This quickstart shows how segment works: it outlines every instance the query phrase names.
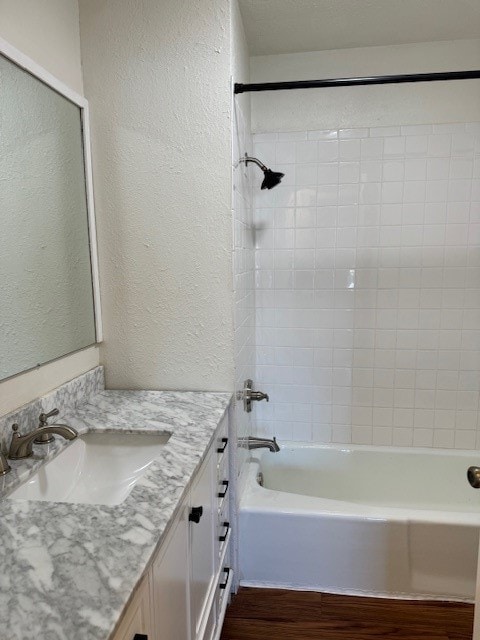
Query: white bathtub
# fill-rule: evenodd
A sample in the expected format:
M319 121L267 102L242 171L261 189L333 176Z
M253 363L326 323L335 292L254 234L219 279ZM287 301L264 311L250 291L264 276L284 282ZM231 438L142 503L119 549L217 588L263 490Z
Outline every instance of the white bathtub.
M248 466L246 484L240 504L239 523L239 557L241 584L248 586L268 586L404 598L448 599L470 601L474 600L480 518L480 491L469 487L466 476L467 467L480 463L480 452L349 446L316 446L287 443L279 453L255 452ZM263 473L264 487L257 483L258 471Z

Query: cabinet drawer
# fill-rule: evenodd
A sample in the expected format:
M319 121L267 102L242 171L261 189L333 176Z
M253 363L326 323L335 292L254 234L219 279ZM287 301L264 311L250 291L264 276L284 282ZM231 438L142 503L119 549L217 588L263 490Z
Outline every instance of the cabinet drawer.
M217 553L217 557L220 558L224 555L225 548L229 543L231 535L231 526L229 520L225 520L220 522L218 528L218 540Z
M217 470L216 477L219 484L220 488L218 492L223 493L221 490L221 484L224 480L228 480L230 476L230 469L228 463L228 454L225 454L222 458L221 462L217 466Z
M216 495L217 497L217 509L219 514L223 511L228 503L229 499L229 491L230 483L229 479L223 477L223 479L217 481Z
M228 420L225 418L222 423L217 432L215 444L215 449L217 457L217 465L221 464L226 454L228 455L228 446L229 442L228 435Z
M229 564L230 563L228 550L227 553L225 563L221 572L219 581L217 586L216 609L217 624L214 637L216 639L220 638L222 626L230 596L231 589L233 581L233 571Z

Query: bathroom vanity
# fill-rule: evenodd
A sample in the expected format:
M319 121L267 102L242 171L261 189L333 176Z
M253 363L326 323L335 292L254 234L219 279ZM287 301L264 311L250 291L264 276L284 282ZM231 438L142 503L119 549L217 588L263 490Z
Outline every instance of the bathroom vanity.
M112 499L108 491L94 503L82 502L73 490L59 503L48 492L30 499L12 497L11 492L38 476L51 482L47 467L64 459L66 468L75 476L77 465L67 463L72 444L57 438L52 446L35 446L34 458L10 462L13 471L2 478L3 496L0 522L2 574L0 578L0 614L4 637L14 640L52 638L70 640L206 640L218 638L232 582L232 555L231 551L228 422L230 394L220 393L104 390L101 367L79 378L79 397L72 408L72 389L61 395L61 390L0 420L2 436L14 420L26 432L29 417L36 414L39 402L46 409L58 403L61 419L82 434L118 433L151 436L157 434L169 436L145 471L134 482L126 497ZM98 388L91 389L86 401L82 401L80 390L90 386L94 376Z

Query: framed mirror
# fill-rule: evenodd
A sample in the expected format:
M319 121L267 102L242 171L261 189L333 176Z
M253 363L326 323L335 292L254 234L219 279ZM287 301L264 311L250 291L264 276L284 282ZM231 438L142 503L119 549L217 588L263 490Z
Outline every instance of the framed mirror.
M102 341L101 317L89 133L88 102L6 42L0 39L0 380L10 377Z

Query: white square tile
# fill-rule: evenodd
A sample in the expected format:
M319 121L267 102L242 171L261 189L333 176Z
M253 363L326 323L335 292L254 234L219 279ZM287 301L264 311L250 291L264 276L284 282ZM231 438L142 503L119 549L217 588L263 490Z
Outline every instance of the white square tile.
M427 153L428 147L428 135L412 135L406 137L406 149L405 151L407 156L423 156Z
M449 184L447 180L428 180L426 185L425 200L427 202L436 202L445 203L447 199L448 193L448 186Z
M403 181L405 177L405 171L406 165L403 160L391 160L389 161L385 161L383 165L383 180L390 182Z
M425 224L443 224L446 222L446 218L447 206L446 202L441 202L437 203L425 203Z
M296 164L307 163L316 163L318 160L318 145L316 141L309 140L311 141L302 141L296 143Z
M315 207L317 203L317 189L316 187L298 187L296 191L296 196L295 201L297 207ZM326 187L322 187L319 191L321 190L325 192ZM332 197L334 204L336 201L336 197ZM291 198L289 196L288 201L289 203L291 202ZM332 202L325 202L325 204L332 204ZM283 206L292 206L289 204ZM318 196L319 201L321 196ZM336 187L333 189L336 191Z
M272 190L270 193L273 194L273 202L275 207L290 207L294 206L295 202L295 188L290 186L284 186L280 185L276 187L275 191Z
M393 430L393 438L392 445L397 446L405 447L412 446L413 440L413 436L414 430L412 429L399 427Z
M405 156L406 144L406 138L402 136L398 136L392 137L385 138L384 143L384 148L383 152L385 158L400 157Z
M381 159L383 155L384 144L384 140L380 138L366 138L361 140L361 156L362 160L372 160ZM388 140L395 140L395 138L389 138Z
M413 446L418 447L433 447L433 429L421 428L415 428L413 438Z
M372 444L372 427L370 426L356 425L352 425L352 444Z
M413 408L401 408L395 407L394 409L393 422L395 427L413 427L414 423L414 412ZM403 394L399 394L399 400L407 402L407 398L403 399Z
M295 184L298 186L313 186L317 185L317 165L312 163L310 164L304 164L296 166L295 179Z
M473 155L475 141L473 136L469 133L465 133L453 133L452 137L452 141L451 148L452 156L469 156Z
M426 182L422 181L412 181L404 183L403 201L409 203L424 203L426 196Z
M427 160L424 158L414 159L416 158L407 158L405 161L405 174L404 176L405 180L409 181L426 180L427 178Z
M337 214L337 223L338 227L356 227L358 220L358 206L354 204L355 205L342 205L338 207Z
M416 408L414 411L414 415L413 422L415 428L433 428L435 420L435 411L431 409L422 409Z
M464 431L457 428L455 431L455 441L454 439L456 449L474 449L476 446L476 435L474 431Z
M384 182L382 185L382 202L388 204L401 203L403 200L403 196L404 182Z
M383 175L384 171L384 166L381 161L377 160L362 160L360 167L360 181L363 183L377 182L381 182L383 176L383 180L388 180ZM403 180L403 176L397 179L399 180Z
M333 162L338 160L339 156L339 144L337 140L327 140L329 141L320 140L318 143L318 162Z
M434 431L433 446L441 448L454 448L455 436L455 431L452 429L439 430L435 429Z
M317 194L316 203L318 207L337 205L339 201L339 184L333 184L331 185L321 185L318 187ZM313 206L314 202L311 204L305 205L301 206ZM298 198L297 203L298 205Z
M360 139L341 139L339 143L339 157L340 161L344 162L353 161L359 161L361 157L361 150Z
M389 226L393 225L399 225L402 221L402 206L400 203L394 204L390 204L384 203L381 207L381 224Z
M448 202L465 202L469 201L471 197L472 187L472 180L450 180L448 186Z
M337 184L339 181L339 167L338 163L322 163L313 166L318 167L317 184L322 185Z
M285 164L295 163L295 142L277 142L275 146L275 162ZM261 161L266 162L266 159Z
M359 186L356 184L340 184L338 187L338 205L351 205L358 204L359 200Z
M360 204L375 204L380 203L382 195L382 187L381 183L369 182L360 185L359 190L359 200L358 200Z
M434 134L428 136L428 157L449 157L451 150L451 135L447 134Z
M336 206L329 206L327 207L318 207L316 217L316 225L318 228L331 227L329 228L335 227L338 223L338 210Z
M338 178L340 183L358 183L360 179L360 164L357 162L339 162L339 171Z

